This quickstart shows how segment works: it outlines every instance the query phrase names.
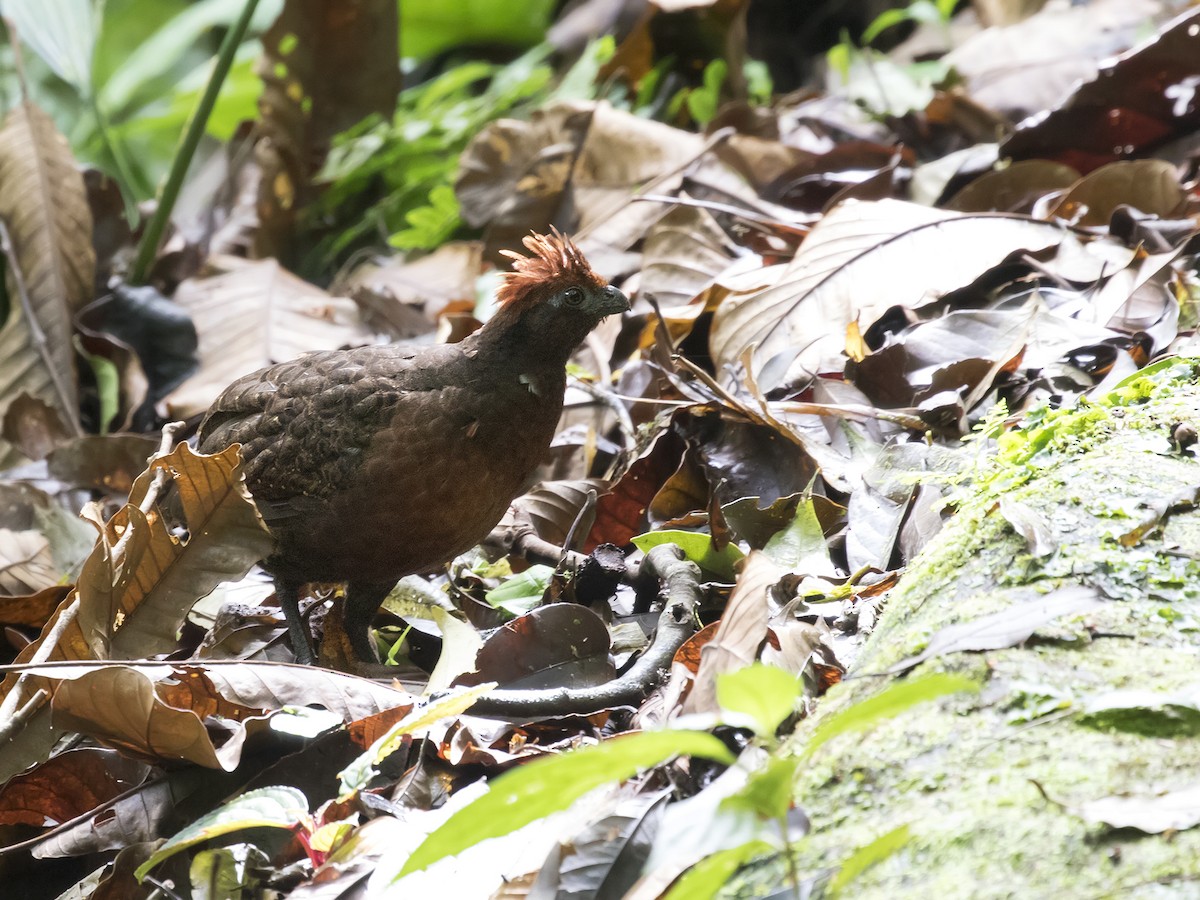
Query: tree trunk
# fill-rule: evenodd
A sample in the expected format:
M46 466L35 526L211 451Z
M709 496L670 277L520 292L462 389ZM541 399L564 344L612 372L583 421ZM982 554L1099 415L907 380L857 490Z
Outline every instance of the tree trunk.
M938 671L962 674L980 683L979 693L959 693L917 705L862 730L834 737L813 753L801 776L797 797L814 827L796 849L801 870L813 874L834 866L899 826L909 826L908 840L857 876L841 895L856 898L1063 898L1200 897L1200 822L1200 790L1170 816L1156 796L1200 786L1200 510L1200 459L1171 438L1189 442L1200 428L1200 360L1173 360L1151 367L1106 398L1046 417L1002 438L957 513L905 574L856 664L852 677L881 673L921 651L939 630L1013 608L1066 584L1097 588L1103 598L1085 613L1067 614L1036 628L1033 638L1008 649L950 653L924 661L908 674L852 678L826 696L816 718L798 733L799 751L817 726L897 682ZM784 865L775 859L743 873L738 892L748 895L783 881ZM1143 799L1137 809L1117 800L1105 807L1088 805L1119 794ZM1134 816L1153 833L1112 826Z

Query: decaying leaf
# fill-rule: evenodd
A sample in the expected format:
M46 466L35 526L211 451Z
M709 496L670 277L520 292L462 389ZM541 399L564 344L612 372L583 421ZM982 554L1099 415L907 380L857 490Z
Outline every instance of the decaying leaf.
M78 405L74 357L71 342L71 316L92 298L94 257L91 241L91 216L82 179L66 141L46 114L27 101L11 109L0 128L0 219L7 233L9 259L6 276L8 314L0 329L0 411L23 392L48 403L78 432ZM0 469L10 466L21 458L5 440L0 443Z
M200 336L200 371L170 395L167 401L176 416L185 416L204 411L224 387L240 376L272 363L287 360L309 350L328 349L365 342L369 338L359 319L357 307L349 299L333 297L288 272L275 260L252 262L230 258L209 261L217 274L183 283L176 293L175 301L191 313Z
M764 392L782 384L842 370L846 328L856 321L862 331L890 306L915 307L969 282L1013 252L1040 250L1060 244L1068 235L1061 226L1021 217L991 214L965 216L894 201L847 203L825 217L814 229L791 264L781 269L772 286L744 297L731 297L716 312L710 341L713 357L722 373L736 371L744 354L754 347L752 375Z
M1140 795L1118 795L1087 802L1072 809L1087 821L1106 825L1112 828L1131 828L1149 834L1186 830L1200 824L1200 784L1157 794Z
M1063 616L1082 614L1098 608L1108 601L1092 586L1074 585L1060 588L1042 598L1015 604L1008 609L970 621L948 626L932 636L925 648L920 654L902 660L888 669L889 675L904 672L929 659L953 652L993 650L1010 647L1029 639L1039 628Z

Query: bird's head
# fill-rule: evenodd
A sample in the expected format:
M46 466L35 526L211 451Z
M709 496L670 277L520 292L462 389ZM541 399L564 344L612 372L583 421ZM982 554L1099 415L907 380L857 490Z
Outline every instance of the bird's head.
M512 271L505 274L498 296L500 307L493 321L502 326L519 323L522 328L533 334L558 337L571 344L571 350L606 316L626 311L630 308L628 298L594 272L576 244L553 228L550 235L531 234L522 241L532 255L527 256L511 251L501 251L513 261Z

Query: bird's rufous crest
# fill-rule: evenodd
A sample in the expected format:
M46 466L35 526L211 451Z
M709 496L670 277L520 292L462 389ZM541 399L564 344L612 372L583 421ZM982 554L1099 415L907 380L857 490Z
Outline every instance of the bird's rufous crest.
M503 282L497 294L498 301L503 304L516 304L528 297L532 289L548 284L571 284L603 287L608 283L594 272L578 247L567 237L552 226L550 235L533 233L523 238L523 245L534 255L526 257L514 251L502 250L501 254L513 260L511 272L504 273Z

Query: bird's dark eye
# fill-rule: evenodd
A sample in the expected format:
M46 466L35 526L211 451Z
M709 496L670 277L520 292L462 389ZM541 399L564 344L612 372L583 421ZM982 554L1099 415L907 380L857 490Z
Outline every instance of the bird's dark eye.
M578 306L583 303L584 297L583 292L577 288L569 288L564 292L563 297L565 303L569 306Z

